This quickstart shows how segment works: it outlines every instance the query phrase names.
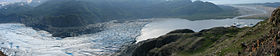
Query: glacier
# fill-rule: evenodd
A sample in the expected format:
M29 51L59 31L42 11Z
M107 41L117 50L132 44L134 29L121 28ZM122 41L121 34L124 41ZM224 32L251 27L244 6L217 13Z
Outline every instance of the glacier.
M101 23L100 24L105 26L103 31L97 33L91 34L87 34L75 37L69 37L62 39L58 37L52 37L52 34L42 30L35 30L31 27L27 27L23 24L17 23L8 23L0 24L0 50L2 51L9 56L89 56L110 55L114 55L114 53L124 46L127 45L131 44L135 42L135 38L140 35L141 30L143 26L150 22L150 20L141 19L139 20L128 21L122 22L118 22L115 20L109 22Z

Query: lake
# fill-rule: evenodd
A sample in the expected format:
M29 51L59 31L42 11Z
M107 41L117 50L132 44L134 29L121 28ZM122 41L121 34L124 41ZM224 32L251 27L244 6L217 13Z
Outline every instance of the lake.
M162 35L164 35L171 31L173 31L177 29L190 29L196 32L198 32L204 29L209 29L215 27L227 27L234 26L238 25L238 27L249 27L253 26L257 23L264 20L258 19L218 19L202 20L192 21L184 19L174 18L162 18L160 19L156 19L152 22L144 26L141 31L141 36L137 37L137 42L138 42L149 39L158 37Z

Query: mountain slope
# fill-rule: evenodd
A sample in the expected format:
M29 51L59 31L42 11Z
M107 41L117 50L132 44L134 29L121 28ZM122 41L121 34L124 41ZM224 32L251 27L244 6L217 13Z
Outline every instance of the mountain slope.
M5 23L9 22L7 23L14 22L19 22L21 17L22 17L25 12L26 14L26 11L28 11L32 9L32 7L27 5L25 4L27 3L13 3L15 4L5 5L7 6L2 6L0 9L0 23ZM27 6L22 6L25 5Z
M279 8L275 10L270 18L262 22L259 22L256 26L252 27L239 28L233 27L223 28L225 27L220 27L199 31L201 32L193 33L170 33L168 34L155 39L152 39L144 41L128 47L127 49L121 52L122 55L129 54L126 56L180 56L217 56L215 55L224 56L243 56L254 55L252 56L259 55L263 56L272 55L276 55L276 56L280 55L279 52L280 22L280 8Z
M212 54L227 55L254 55L252 56L259 55L265 56L268 55L274 55L279 56L279 51L276 50L279 50L279 40L278 40L280 36L279 23L280 18L279 20L280 12L280 8L279 8L274 11L269 19L262 22L261 22L254 27L248 29L238 33L235 38L230 38L226 41L222 41L224 42L217 44L216 43L214 47L209 49L205 52L204 53ZM212 53L213 51L217 51L216 53ZM212 50L215 48L220 48L218 49Z

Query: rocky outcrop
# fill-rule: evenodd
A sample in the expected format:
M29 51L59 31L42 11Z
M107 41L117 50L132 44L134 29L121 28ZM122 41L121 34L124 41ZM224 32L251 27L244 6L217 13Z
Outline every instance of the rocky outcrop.
M271 24L275 26L280 26L279 22L280 24L280 8L276 8L278 9L274 10L269 20L268 21L269 23L273 23Z
M0 56L7 56L2 52L0 51Z
M194 31L189 29L181 29L173 31L172 31L167 34L178 33L194 33Z
M273 29L275 30L271 30L271 32L269 34L265 35L259 39L252 41L248 43L247 42L247 46L244 42L243 46L244 48L243 53L244 51L245 55L256 56L258 55L265 56L269 55L278 56L280 55L280 38L279 40L280 36L280 29Z
M243 46L244 48L243 52L247 55L251 55L255 56L258 55L265 56L269 55L276 56L280 56L280 8L277 8L272 14L268 21L268 25L266 26L271 25L273 26L267 30L269 30L269 32L263 35L258 39L252 41Z

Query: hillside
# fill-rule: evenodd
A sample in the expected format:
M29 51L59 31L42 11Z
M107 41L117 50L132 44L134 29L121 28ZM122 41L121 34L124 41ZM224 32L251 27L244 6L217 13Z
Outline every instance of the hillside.
M5 23L9 22L7 23L14 22L19 22L21 17L20 15L24 15L22 14L25 13L25 12L30 10L33 8L30 6L24 6L22 5L27 3L14 3L16 4L11 4L6 6L2 6L0 9L0 23Z
M190 0L174 0L170 1L162 0L49 0L37 6L30 5L23 3L14 4L8 5L0 9L0 14L2 14L0 17L0 23L19 22L32 27L36 29L45 30L51 33L56 37L63 37L76 36L81 34L94 33L100 31L99 27L88 27L88 25L113 20L121 20L119 19L126 20L130 19L151 18L185 18L190 20L211 19L216 18L214 19L218 19L229 18L238 15L235 8L224 6L218 6L212 3L208 2L197 1L193 2Z
M258 55L265 56L271 56L269 55L276 56L274 55L279 56L279 50L280 20L280 8L277 8L272 14L270 18L264 21L259 23L253 27L238 28L234 27L218 27L210 29L203 30L199 32L194 33L194 32L187 30L178 30L160 37L158 38L143 41L134 45L130 46L121 52L120 53L121 55L134 56L217 56L250 56L250 55L254 56Z

